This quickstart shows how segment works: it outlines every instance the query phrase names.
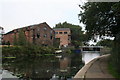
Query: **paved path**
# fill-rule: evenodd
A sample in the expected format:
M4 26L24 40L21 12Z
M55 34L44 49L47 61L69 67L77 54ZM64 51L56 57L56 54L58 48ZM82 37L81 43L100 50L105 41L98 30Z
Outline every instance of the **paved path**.
M109 75L108 68L108 63L110 54L106 54L108 55L104 55L94 59L87 64L77 73L73 79L75 80L79 80L84 79L82 80L86 79L84 80L88 79L89 80L91 78L95 78L93 79L98 78L114 78L110 73Z
M109 74L108 67L109 56L103 56L105 57L101 57L94 62L87 71L85 75L85 78L113 78L113 76Z

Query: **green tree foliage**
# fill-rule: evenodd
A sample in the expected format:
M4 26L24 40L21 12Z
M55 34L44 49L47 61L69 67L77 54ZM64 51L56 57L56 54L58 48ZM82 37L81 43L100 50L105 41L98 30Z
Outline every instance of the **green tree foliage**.
M8 45L9 47L10 44L9 40L8 42L7 40L6 45Z
M53 46L57 48L59 48L60 40L61 39L58 38L54 39L54 41Z
M110 36L115 37L114 42L113 40L114 44L113 49L112 59L113 63L111 64L117 65L113 67L115 67L117 72L120 73L120 68L118 68L118 66L120 67L119 64L120 66L120 51L118 43L119 45L120 43L120 2L105 2L107 3L101 2L86 2L84 6L80 6L80 8L84 11L81 11L79 15L80 17L80 22L82 22L86 25L85 29L86 27L87 33L88 33L90 38L92 38L96 35L105 36Z
M95 45L99 46L103 46L111 48L113 45L113 40L107 39L103 39L105 40L102 40L96 43L98 44Z
M27 44L27 42L24 31L21 29L18 34L18 45L23 46Z
M103 36L101 35L105 36L114 36L115 38L116 34L118 34L120 31L120 26L119 28L120 21L119 23L120 19L120 3L112 3L108 2L104 3L100 2L102 3L98 2L93 2L91 3L89 2L87 3L83 6L80 8L85 11L83 13L82 11L79 15L81 19L79 20L82 22L86 25L87 34L88 32L90 36L91 34L92 36L100 34L98 35Z
M70 28L71 32L71 36L72 44L76 46L82 45L82 42L87 40L87 35L82 33L84 33L85 32L81 30L83 29L78 25L75 25L65 22L61 23L55 24L57 25L53 28Z
M5 47L3 47L2 50L2 54L3 58L6 57L17 57L18 58L23 57L27 57L27 58L31 57L35 57L36 55L36 57L43 56L46 54L53 54L55 52L54 48L48 47L42 47L35 45L30 45L28 46L13 46L9 47L11 46Z
M18 40L16 36L17 35L14 35L14 39L13 43L14 45L18 45Z

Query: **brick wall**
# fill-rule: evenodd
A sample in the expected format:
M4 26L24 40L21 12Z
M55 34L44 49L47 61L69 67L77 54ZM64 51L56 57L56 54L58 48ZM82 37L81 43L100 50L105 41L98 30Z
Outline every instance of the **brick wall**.
M55 38L60 38L60 46L68 46L71 42L71 32L69 28L65 29L67 28L58 28L53 30L55 30Z
M53 42L55 34L54 30L51 28L50 27L47 23L42 23L40 24L34 25L22 28L20 28L24 31L26 38L26 40L31 43L33 43L39 45L43 45L48 46L46 45L51 46L53 45ZM14 38L15 34L18 39L18 36L20 29L16 29L12 31L7 33L8 34L5 34L3 39L6 43L7 42L9 41L12 45L14 41Z

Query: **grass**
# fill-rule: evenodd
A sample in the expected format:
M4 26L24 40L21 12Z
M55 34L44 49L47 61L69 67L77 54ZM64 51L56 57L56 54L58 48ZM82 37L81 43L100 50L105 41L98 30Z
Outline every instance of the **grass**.
M2 57L5 58L12 59L13 58L17 58L15 57Z
M55 54L43 54L46 56L53 56Z
M112 64L110 62L108 65L108 69L110 73L113 77L118 78L120 79L120 73L116 72L116 70Z

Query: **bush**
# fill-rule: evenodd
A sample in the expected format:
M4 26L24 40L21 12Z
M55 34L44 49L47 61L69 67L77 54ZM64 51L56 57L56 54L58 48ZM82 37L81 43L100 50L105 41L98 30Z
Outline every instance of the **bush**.
M34 45L31 45L27 46L13 46L9 47L11 46L5 47L3 47L2 50L3 57L12 57L10 56L15 57L23 57L27 56L25 57L39 56L46 54L50 54L54 53L54 48L46 47L42 47Z
M120 73L120 35L116 37L114 41L114 43L111 54L111 65L113 66L115 73Z

